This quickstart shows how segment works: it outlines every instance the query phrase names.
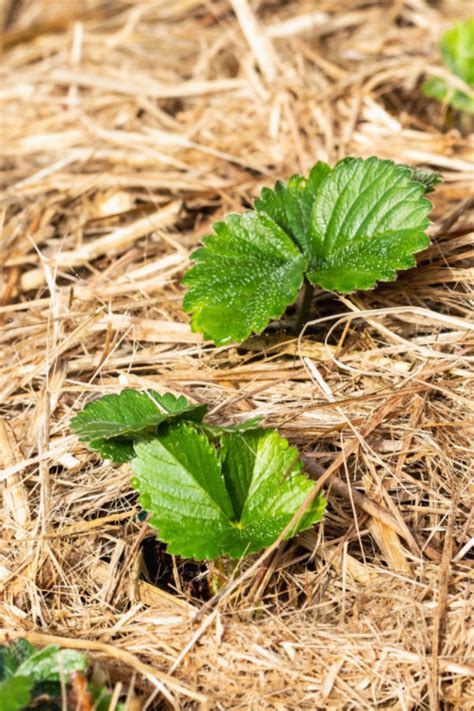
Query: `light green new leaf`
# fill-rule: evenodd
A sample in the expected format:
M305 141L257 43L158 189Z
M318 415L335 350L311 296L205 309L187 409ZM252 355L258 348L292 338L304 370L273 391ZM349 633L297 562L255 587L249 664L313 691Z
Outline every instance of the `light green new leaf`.
M389 281L395 279L397 270L406 269L416 264L413 254L427 247L430 242L425 232L429 224L428 215L432 204L423 197L426 188L419 182L412 179L413 169L397 165L390 160L348 158L339 162L320 186L312 215L312 225L314 236L313 260L307 274L311 282L326 289L345 293L358 289L369 289L379 281Z
M184 310L192 313L192 328L220 345L233 341L243 341L253 332L260 333L270 320L280 317L288 305L294 301L302 284L307 261L289 236L267 215L248 212L241 215L229 215L225 221L214 225L215 234L203 239L203 246L192 255L195 264L186 274L182 282L191 287L184 298Z
M181 422L171 425L150 441L138 443L135 447L136 455L131 464L134 477L132 484L140 493L140 504L151 513L150 523L158 529L160 539L167 543L170 553L197 559L212 559L225 555L235 558L257 551L271 544L284 529L315 484L302 474L297 451L288 447L288 443L274 431L261 429L225 434L221 451L214 447L196 425ZM308 527L323 516L325 501L319 496L291 534Z
M304 255L310 258L313 252L313 236L311 230L311 215L319 187L326 176L331 172L331 168L325 163L320 161L312 168L308 179L298 175L291 176L287 184L279 180L273 189L263 188L260 197L255 203L255 209L260 213L265 213L289 235L291 236Z
M184 396L176 397L170 393L161 395L153 391L140 392L132 389L125 389L119 394L107 395L86 405L84 409L71 420L71 426L81 440L87 442L90 448L99 452L104 457L119 463L128 462L134 456L133 443L139 438L153 434L165 422L182 418L200 422L208 409L206 405L191 405Z
M21 676L13 676L0 683L0 708L4 711L19 711L26 708L30 702L31 692L34 682L32 678Z
M443 34L441 41L440 46L444 61L448 67L453 73L462 78L470 85L474 85L474 16L464 21L459 21Z
M452 27L444 33L441 40L440 47L444 62L448 69L456 76L463 80L471 90L470 95L451 85L442 78L434 77L426 81L423 85L423 92L426 96L435 98L442 102L450 104L453 108L474 114L474 16L467 20L455 23Z

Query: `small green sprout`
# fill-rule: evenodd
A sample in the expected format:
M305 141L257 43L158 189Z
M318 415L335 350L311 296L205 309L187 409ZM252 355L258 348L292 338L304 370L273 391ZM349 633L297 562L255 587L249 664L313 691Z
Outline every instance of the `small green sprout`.
M442 35L440 46L441 53L446 66L454 76L462 80L470 92L469 94L452 85L444 79L439 77L432 77L424 83L422 89L425 96L436 99L441 102L450 105L452 108L474 114L474 16L465 21L456 23Z

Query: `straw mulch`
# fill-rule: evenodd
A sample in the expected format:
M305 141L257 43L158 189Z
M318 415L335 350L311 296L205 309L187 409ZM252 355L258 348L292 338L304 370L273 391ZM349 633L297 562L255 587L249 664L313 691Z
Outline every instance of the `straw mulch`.
M419 88L426 73L443 73L437 46L442 30L470 11L464 0L309 1L87 0L4 0L3 129L1 404L0 449L4 462L0 587L1 639L23 636L42 646L52 640L84 650L106 671L118 697L129 690L129 708L151 699L147 708L272 709L468 709L474 702L473 669L472 484L472 234L468 233L472 173L468 120L424 99ZM333 163L343 155L374 155L438 169L445 178L433 196L432 246L419 257L419 267L401 275L397 282L344 298L317 292L309 325L298 342L282 321L240 347L215 348L191 332L183 310L180 279L192 250L217 217L245 207L263 186L309 168L317 158ZM95 396L118 391L125 385L184 394L195 401L208 403L216 421L233 422L258 414L299 447L311 473L325 473L330 505L324 524L266 556L244 561L235 580L210 601L206 593L208 568L168 558L139 520L127 466L112 466L86 451L69 429L70 417Z

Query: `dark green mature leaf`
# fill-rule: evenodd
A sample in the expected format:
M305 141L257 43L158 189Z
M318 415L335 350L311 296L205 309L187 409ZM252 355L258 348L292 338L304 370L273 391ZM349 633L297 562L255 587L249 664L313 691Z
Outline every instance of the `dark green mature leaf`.
M226 554L235 558L257 551L273 542L284 529L315 484L302 474L297 452L275 431L262 429L224 434L222 450L218 451L195 425L181 422L169 426L154 439L138 443L135 447L136 455L131 464L134 475L132 483L140 492L140 504L151 513L150 523L158 529L160 539L167 543L169 552L185 557L199 559L212 559ZM322 518L325 500L320 496L304 515L292 535Z
M435 98L442 102L450 104L453 108L474 114L474 16L465 21L456 23L443 34L440 45L444 63L453 74L463 80L471 90L470 95L449 84L444 78L434 77L426 81L423 85L423 92L426 96Z
M260 197L255 203L256 212L265 213L272 218L275 223L291 236L304 255L311 259L314 250L313 241L313 236L311 232L311 216L319 188L325 177L331 172L331 168L325 163L320 161L312 168L308 179L298 175L291 176L287 184L279 180L273 189L263 188Z
M233 341L243 341L253 332L260 333L270 320L281 316L289 303L294 301L302 284L307 261L289 236L267 215L248 212L241 215L229 215L225 221L214 225L215 234L203 239L203 247L192 254L195 264L186 274L183 280L190 288L184 299L184 310L192 313L192 328L220 345Z
M10 644L0 646L0 681L8 678L13 675L22 663L36 652L36 648L26 640L20 639Z
M71 422L72 427L82 441L88 442L89 446L103 456L119 463L128 462L133 456L133 444L137 439L154 434L163 423L183 418L198 422L202 420L207 410L207 405L191 405L184 396L176 397L170 393L161 395L153 391L140 392L132 389L125 389L119 394L107 395L86 405L83 411L74 417Z
M313 254L313 260L307 275L311 282L328 290L343 292L371 288L379 281L389 281L395 279L397 270L406 269L416 264L413 254L427 247L430 242L425 232L429 224L428 215L432 204L422 196L426 190L421 183L412 180L412 170L389 161L370 158L366 160L348 158L339 162L320 187L312 217L315 248Z
M12 676L5 681L0 683L0 707L2 711L20 711L28 706L31 696L31 690L34 684L33 679L22 676Z
M104 458L118 464L128 463L134 457L134 438L130 437L131 438L114 438L109 440L101 439L89 442L88 443L89 448L98 453Z
M176 397L170 393L161 395L151 390L143 392L132 389L125 389L119 394L106 395L86 405L83 411L72 419L71 425L82 441L91 441L99 438L108 439L152 432L162 423L171 419L185 416L189 419L201 420L206 411L206 405L190 405L184 396Z

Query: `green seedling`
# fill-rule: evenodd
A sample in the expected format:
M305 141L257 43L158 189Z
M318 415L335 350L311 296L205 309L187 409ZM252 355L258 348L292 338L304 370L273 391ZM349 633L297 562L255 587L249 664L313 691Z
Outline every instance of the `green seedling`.
M71 425L81 440L94 450L118 462L130 461L132 473L131 485L139 491L139 503L149 514L149 524L157 529L159 539L167 544L169 553L197 560L208 560L226 557L237 559L270 546L287 527L314 487L314 483L303 473L297 450L274 430L260 427L258 419L227 427L204 423L205 405L192 406L183 397L176 399L172 394L160 395L154 391L139 392L127 389L118 395L109 395L89 404L72 420ZM298 532L307 529L322 518L325 508L325 499L318 494L286 537L290 538Z
M88 670L88 661L83 653L70 649L62 649L55 644L39 649L25 640L20 640L0 647L0 711L20 711L24 709L43 709L53 711L66 708L73 710L76 706L72 690L74 675L85 675ZM88 698L94 705L95 711L108 711L113 696L107 689L85 682ZM123 703L113 706L118 711L126 711Z
M466 91L461 90L453 83L440 77L432 77L424 83L422 89L425 96L435 99L457 110L474 113L474 16L465 21L457 23L443 34L440 43L440 50L445 64L448 70L465 84Z
M243 341L253 333L260 333L272 319L280 318L288 306L295 301L301 288L305 284L304 309L309 306L313 286L342 293L373 288L377 282L395 280L397 271L416 266L414 254L430 245L426 232L431 203L424 197L440 179L437 174L396 164L391 161L372 157L367 159L349 158L342 160L332 169L321 161L313 167L308 178L297 175L291 177L287 183L277 182L274 189L264 188L252 211L230 215L222 222L213 225L214 233L202 240L203 246L192 254L193 265L184 276L183 283L189 288L184 300L184 310L192 314L191 327L219 345Z

